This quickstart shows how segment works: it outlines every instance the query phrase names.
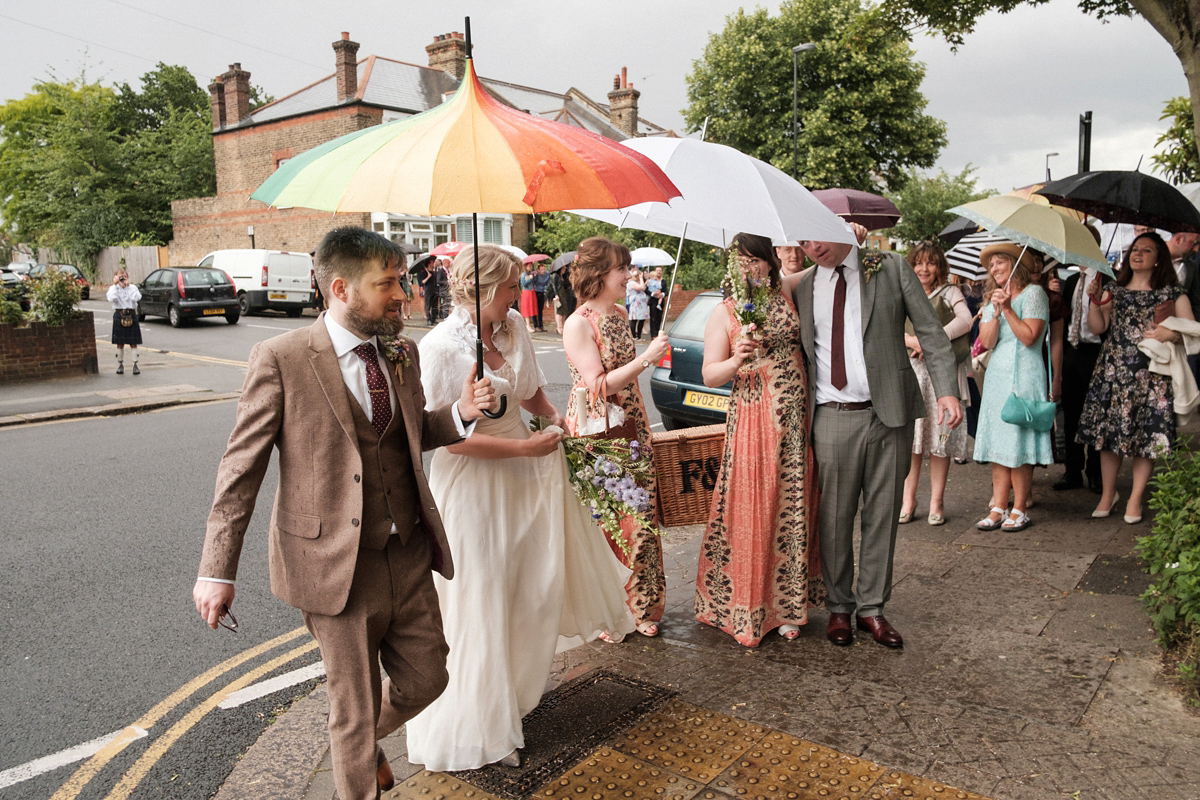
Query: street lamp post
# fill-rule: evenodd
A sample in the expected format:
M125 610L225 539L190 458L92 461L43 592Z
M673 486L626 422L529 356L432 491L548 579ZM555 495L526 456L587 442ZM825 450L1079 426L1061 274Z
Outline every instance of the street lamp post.
M1054 157L1060 154L1057 152L1046 153L1045 160L1046 167L1045 168L1046 181L1049 182L1051 181L1051 175L1049 161L1051 157Z
M798 181L798 150L797 117L797 92L798 70L798 54L815 49L816 45L810 42L797 45L792 48L793 74L793 116L792 123L793 155L793 178Z

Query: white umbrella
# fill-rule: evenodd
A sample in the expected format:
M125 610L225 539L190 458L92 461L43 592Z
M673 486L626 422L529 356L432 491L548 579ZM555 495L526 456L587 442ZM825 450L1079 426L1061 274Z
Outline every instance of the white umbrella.
M644 137L625 140L622 144L647 156L660 167L683 194L669 203L643 203L617 209L581 209L572 212L623 227L667 234L726 248L739 232L768 236L777 244L794 243L802 239L858 244L850 228L794 179L773 166L728 146L691 139Z
M643 267L652 267L669 266L675 263L675 259L668 253L661 249L653 247L641 247L632 251L631 256L631 263L636 266Z
M679 254L684 238L727 249L739 232L766 236L778 245L809 240L857 244L856 236L847 224L792 178L771 165L726 146L694 139L644 137L625 140L622 144L647 156L666 174L683 195L668 203L643 203L616 209L577 209L572 212L623 227L662 233L680 238ZM666 318L675 281L672 274L662 316Z
M980 256L983 249L994 244L1006 243L1010 240L986 230L964 236L956 245L945 253L948 262L952 273L973 281L982 279L986 271L980 262Z
M497 246L513 254L519 259L523 260L528 257L528 254L520 248L512 245L498 244Z

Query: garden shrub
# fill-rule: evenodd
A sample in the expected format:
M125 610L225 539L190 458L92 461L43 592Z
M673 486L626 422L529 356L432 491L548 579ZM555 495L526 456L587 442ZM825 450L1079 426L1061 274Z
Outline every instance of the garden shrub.
M1156 513L1151 534L1138 538L1137 551L1146 562L1153 583L1142 596L1159 641L1178 662L1177 670L1193 704L1200 700L1200 460L1194 459L1189 442L1182 436L1175 449L1156 468L1149 505Z
M76 307L81 299L81 290L72 275L64 270L48 269L39 277L30 281L30 313L34 319L44 322L49 325L61 325L77 315Z
M0 292L0 324L8 324L18 328L25 323L25 314L22 309L19 302L7 296L6 292Z

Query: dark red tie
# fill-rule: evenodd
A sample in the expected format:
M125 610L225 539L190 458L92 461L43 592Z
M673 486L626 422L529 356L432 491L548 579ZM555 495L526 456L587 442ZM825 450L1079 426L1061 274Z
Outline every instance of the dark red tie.
M392 410L388 385L379 364L378 353L373 342L367 341L354 348L354 352L361 358L366 369L367 381L371 404L371 425L381 437L392 419Z
M837 275L833 307L831 346L831 382L834 388L843 389L847 384L847 380L844 350L844 320L847 283L843 273L844 265L840 265L835 268Z

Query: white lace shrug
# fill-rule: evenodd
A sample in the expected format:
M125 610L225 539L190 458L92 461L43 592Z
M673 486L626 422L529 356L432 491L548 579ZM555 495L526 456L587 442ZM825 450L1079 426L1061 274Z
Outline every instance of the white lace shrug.
M476 327L466 309L457 306L449 316L421 340L418 346L421 362L422 382L426 399L426 408L433 409L453 402L461 397L463 382L476 365ZM493 327L493 344L503 356L511 372L503 366L498 374L485 364L485 376L490 377L497 396L508 394L510 404L523 402L533 397L546 380L537 362L532 340L519 313L510 309L506 321Z

